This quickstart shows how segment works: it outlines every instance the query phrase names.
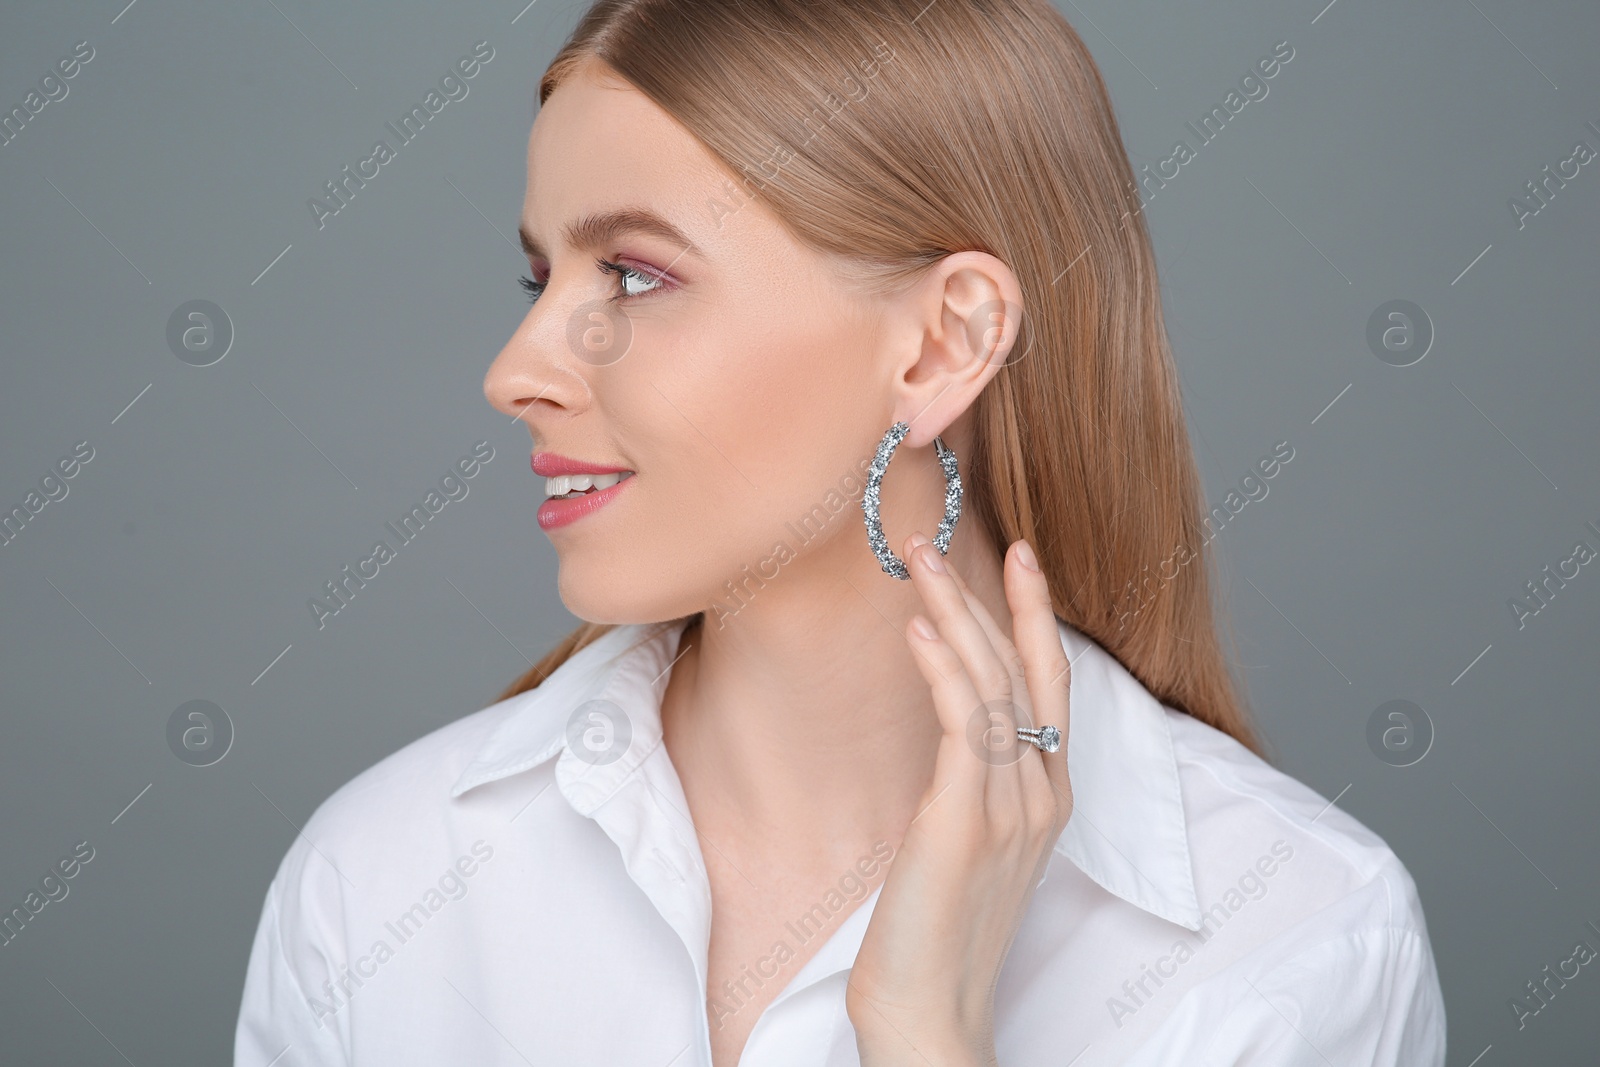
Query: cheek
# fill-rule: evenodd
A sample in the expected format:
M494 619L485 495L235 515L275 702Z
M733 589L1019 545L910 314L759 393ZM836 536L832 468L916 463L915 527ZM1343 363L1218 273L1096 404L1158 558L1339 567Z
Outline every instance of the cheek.
M807 473L827 444L837 448L854 435L849 379L827 341L807 339L798 328L781 335L746 336L704 352L685 373L675 373L661 388L683 414L676 421L684 455L693 455L699 475L714 477L718 486L730 491L723 498L736 505L778 504L788 498L794 486L806 484Z
M710 402L703 413L708 424L719 429L713 436L719 448L758 484L767 482L759 473L786 469L792 456L818 428L824 394L817 368L774 346L764 345L729 361L703 396Z
M681 410L681 418L668 407L670 427L675 421L676 451L693 462L676 470L691 486L676 492L689 506L673 509L670 522L687 556L702 556L718 587L727 575L770 555L780 541L798 552L802 539L795 531L805 524L807 546L816 534L841 529L851 509L859 523L860 479L847 477L871 453L887 424L878 427L880 399L871 394L860 340L794 327L785 332L741 339L736 345L719 346L696 362L692 374L674 375L662 389ZM855 498L841 501L841 484L854 487Z
M723 491L718 501L762 512L812 492L815 471L839 466L825 452L841 448L859 450L862 427L877 416L858 417L870 391L866 368L871 360L859 309L836 292L825 275L766 243L752 238L753 251L729 280L704 295L672 331L680 336L651 352L673 351L670 365L658 367L657 385L682 414L676 419L685 455L695 455L698 475L711 477Z
M588 530L566 539L560 574L561 597L573 614L595 621L640 621L685 616L723 595L725 582L770 551L774 530L782 527L782 484L794 475L793 458L809 434L801 389L815 388L764 356L770 349L704 335L667 338L641 329L627 355L595 382L595 398L626 459L640 472L635 484L618 498L616 514L597 513Z
M766 328L701 329L666 338L641 321L633 349L595 390L621 446L641 475L618 522L600 524L563 555L562 596L574 614L597 620L671 618L728 598L727 585L792 567L792 560L854 530L867 553L859 504L863 467L887 426L866 372L870 355L859 334L839 327L822 332L806 321Z

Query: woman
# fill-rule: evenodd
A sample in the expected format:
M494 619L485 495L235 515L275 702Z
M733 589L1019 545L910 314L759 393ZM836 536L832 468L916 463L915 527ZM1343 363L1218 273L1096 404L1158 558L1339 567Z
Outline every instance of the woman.
M560 555L560 597L585 623L492 706L427 735L359 776L320 806L269 888L248 971L235 1051L238 1064L534 1063L643 1065L1443 1064L1445 1012L1413 880L1378 836L1260 758L1211 616L1203 514L1137 191L1103 84L1081 41L1045 0L600 0L542 79L521 228L533 305L484 383L493 406L527 424L547 497L537 517Z

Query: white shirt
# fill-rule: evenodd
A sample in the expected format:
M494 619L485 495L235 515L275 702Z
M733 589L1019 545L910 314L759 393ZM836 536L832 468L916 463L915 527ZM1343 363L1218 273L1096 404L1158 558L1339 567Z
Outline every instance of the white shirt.
M618 626L569 659L540 686L433 731L359 775L322 803L289 850L268 890L251 954L236 1033L235 1067L428 1064L710 1067L707 973L711 902L707 873L679 778L661 741L659 706L685 621ZM1068 758L1075 805L1008 955L995 995L996 1050L1001 1067L1272 1065L1443 1067L1446 1013L1414 881L1380 838L1307 787L1267 765L1225 734L1162 705L1094 641L1061 622L1062 641L1073 663ZM847 877L822 905L828 926L787 925L793 940L826 938L811 959L770 979L783 984L750 1031L740 1067L859 1067L844 986L880 892Z

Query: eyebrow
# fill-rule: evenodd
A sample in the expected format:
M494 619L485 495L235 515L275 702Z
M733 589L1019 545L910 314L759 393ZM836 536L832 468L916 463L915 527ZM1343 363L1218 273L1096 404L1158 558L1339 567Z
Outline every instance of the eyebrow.
M700 250L680 229L657 214L643 208L625 208L585 215L563 228L563 239L568 246L576 248L590 248L604 244L624 234L633 233L660 238L680 249L680 254L700 255ZM528 230L526 224L521 224L518 231L522 250L531 257L544 255L544 251Z

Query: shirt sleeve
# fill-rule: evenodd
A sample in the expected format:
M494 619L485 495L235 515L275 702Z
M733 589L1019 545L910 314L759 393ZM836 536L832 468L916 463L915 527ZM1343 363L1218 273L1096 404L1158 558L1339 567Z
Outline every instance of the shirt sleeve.
M348 1063L335 1026L321 1025L284 952L276 880L268 889L251 951L234 1042L234 1067L345 1067Z
M1222 1016L1200 1062L1210 1067L1324 1067L1330 1064L1360 1064L1375 1067L1444 1067L1446 1038L1444 1007L1434 960L1427 939L1411 928L1384 927L1354 932L1312 946L1256 977L1241 977L1232 1008Z

